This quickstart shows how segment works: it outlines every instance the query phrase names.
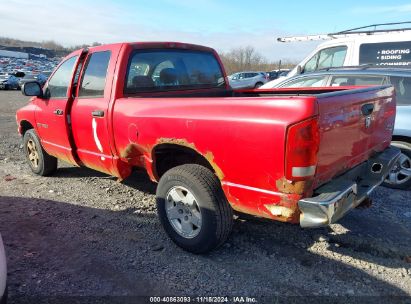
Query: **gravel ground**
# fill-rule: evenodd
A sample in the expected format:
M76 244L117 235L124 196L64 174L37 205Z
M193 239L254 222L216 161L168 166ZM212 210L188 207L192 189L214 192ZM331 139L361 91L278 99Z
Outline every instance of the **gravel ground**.
M43 178L32 174L25 162L15 122L15 110L26 103L27 99L18 92L2 91L0 95L0 230L4 240L8 257L8 282L11 303L30 302L31 297L70 296L83 296L98 297L110 295L127 296L226 296L233 302L233 296L254 296L262 303L275 298L306 301L314 296L329 296L314 298L337 300L343 296L363 302L368 299L373 302L411 302L411 191L392 190L379 187L373 195L373 207L366 209L354 210L339 223L323 229L303 230L299 226L255 219L236 219L231 237L224 246L208 255L194 255L177 248L165 235L156 216L154 191L156 185L151 183L144 172L136 172L125 182L119 183L113 178L91 170L60 163L58 173L52 177Z

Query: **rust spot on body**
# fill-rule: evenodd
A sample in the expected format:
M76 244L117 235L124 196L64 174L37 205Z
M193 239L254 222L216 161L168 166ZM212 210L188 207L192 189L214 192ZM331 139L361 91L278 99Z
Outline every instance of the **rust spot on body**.
M265 205L266 208L270 211L272 215L277 216L286 217L284 218L289 218L293 216L295 212L295 209L289 208L284 206L276 205Z
M211 151L207 151L204 155L205 159L206 158L213 168L215 172L215 173L220 180L223 180L224 176L224 174L220 167L214 162L214 156L212 152Z
M305 193L309 190L310 190L312 186L312 182L311 180L305 181L288 181L284 176L276 181L276 184L278 191L288 194L297 194L301 195Z
M189 143L186 139L166 138L161 138L156 142L159 144L174 144L184 146L195 150L198 152L194 144L193 143Z
M145 153L144 148L134 143L130 143L122 152L121 150L120 156L123 158L131 159L133 158L142 156Z
M191 149L195 151L204 157L209 163L213 169L218 178L221 180L224 178L224 174L220 167L215 163L213 153L210 151L206 151L204 155L197 149L194 143L189 143L186 139L166 138L162 138L158 139L157 144L173 144L183 146Z

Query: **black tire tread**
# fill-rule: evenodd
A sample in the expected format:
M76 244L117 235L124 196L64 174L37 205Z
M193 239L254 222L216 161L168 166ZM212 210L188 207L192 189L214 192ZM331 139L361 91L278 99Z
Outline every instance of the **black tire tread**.
M27 137L31 137L36 143L36 145L38 149L38 151L41 155L42 168L37 172L36 172L32 169L33 172L39 175L44 176L48 176L53 174L57 169L57 158L48 154L44 149L41 144L38 136L35 130L33 129L29 129L24 135L24 141L25 143Z
M411 143L406 141L398 140L394 140L391 142L395 147L396 145L394 144L398 144L402 147L396 146L401 149L402 153L404 153L408 155L411 159ZM408 181L402 184L396 185L391 184L386 182L383 183L383 186L394 189L407 190L411 188L411 180ZM404 145L407 148L403 148Z
M216 175L207 168L203 166L195 164L185 164L172 168L163 175L171 175L173 174L180 175L190 180L195 180L196 183L201 184L202 188L206 191L209 197L214 197L217 203L218 204L214 204L216 208L216 237L217 243L214 244L207 248L201 248L190 250L188 250L194 253L205 253L221 246L227 239L231 232L233 224L233 211L227 200Z

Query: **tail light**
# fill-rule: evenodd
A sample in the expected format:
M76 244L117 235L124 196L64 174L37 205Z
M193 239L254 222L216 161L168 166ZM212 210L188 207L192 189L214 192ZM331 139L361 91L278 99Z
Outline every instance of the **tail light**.
M319 138L318 121L316 117L293 125L289 127L287 132L285 164L286 176L287 180L303 180L315 174L317 162L317 155L319 147Z

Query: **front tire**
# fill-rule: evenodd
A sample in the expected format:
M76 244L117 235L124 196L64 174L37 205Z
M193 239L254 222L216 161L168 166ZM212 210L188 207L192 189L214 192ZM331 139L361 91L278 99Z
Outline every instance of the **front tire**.
M34 129L30 129L24 134L23 141L23 145L26 156L26 158L33 173L43 176L47 176L53 174L57 169L57 158L49 155L43 148L40 143L39 137Z
M411 144L407 142L392 141L392 145L400 149L402 153L398 161L385 180L383 185L390 188L397 189L406 190L411 188Z
M161 178L158 185L156 194L157 198L157 209L160 220L168 236L179 246L185 250L197 254L206 253L222 245L230 234L233 222L233 212L228 202L217 178L210 170L202 166L194 164L187 164L172 168L165 173Z

